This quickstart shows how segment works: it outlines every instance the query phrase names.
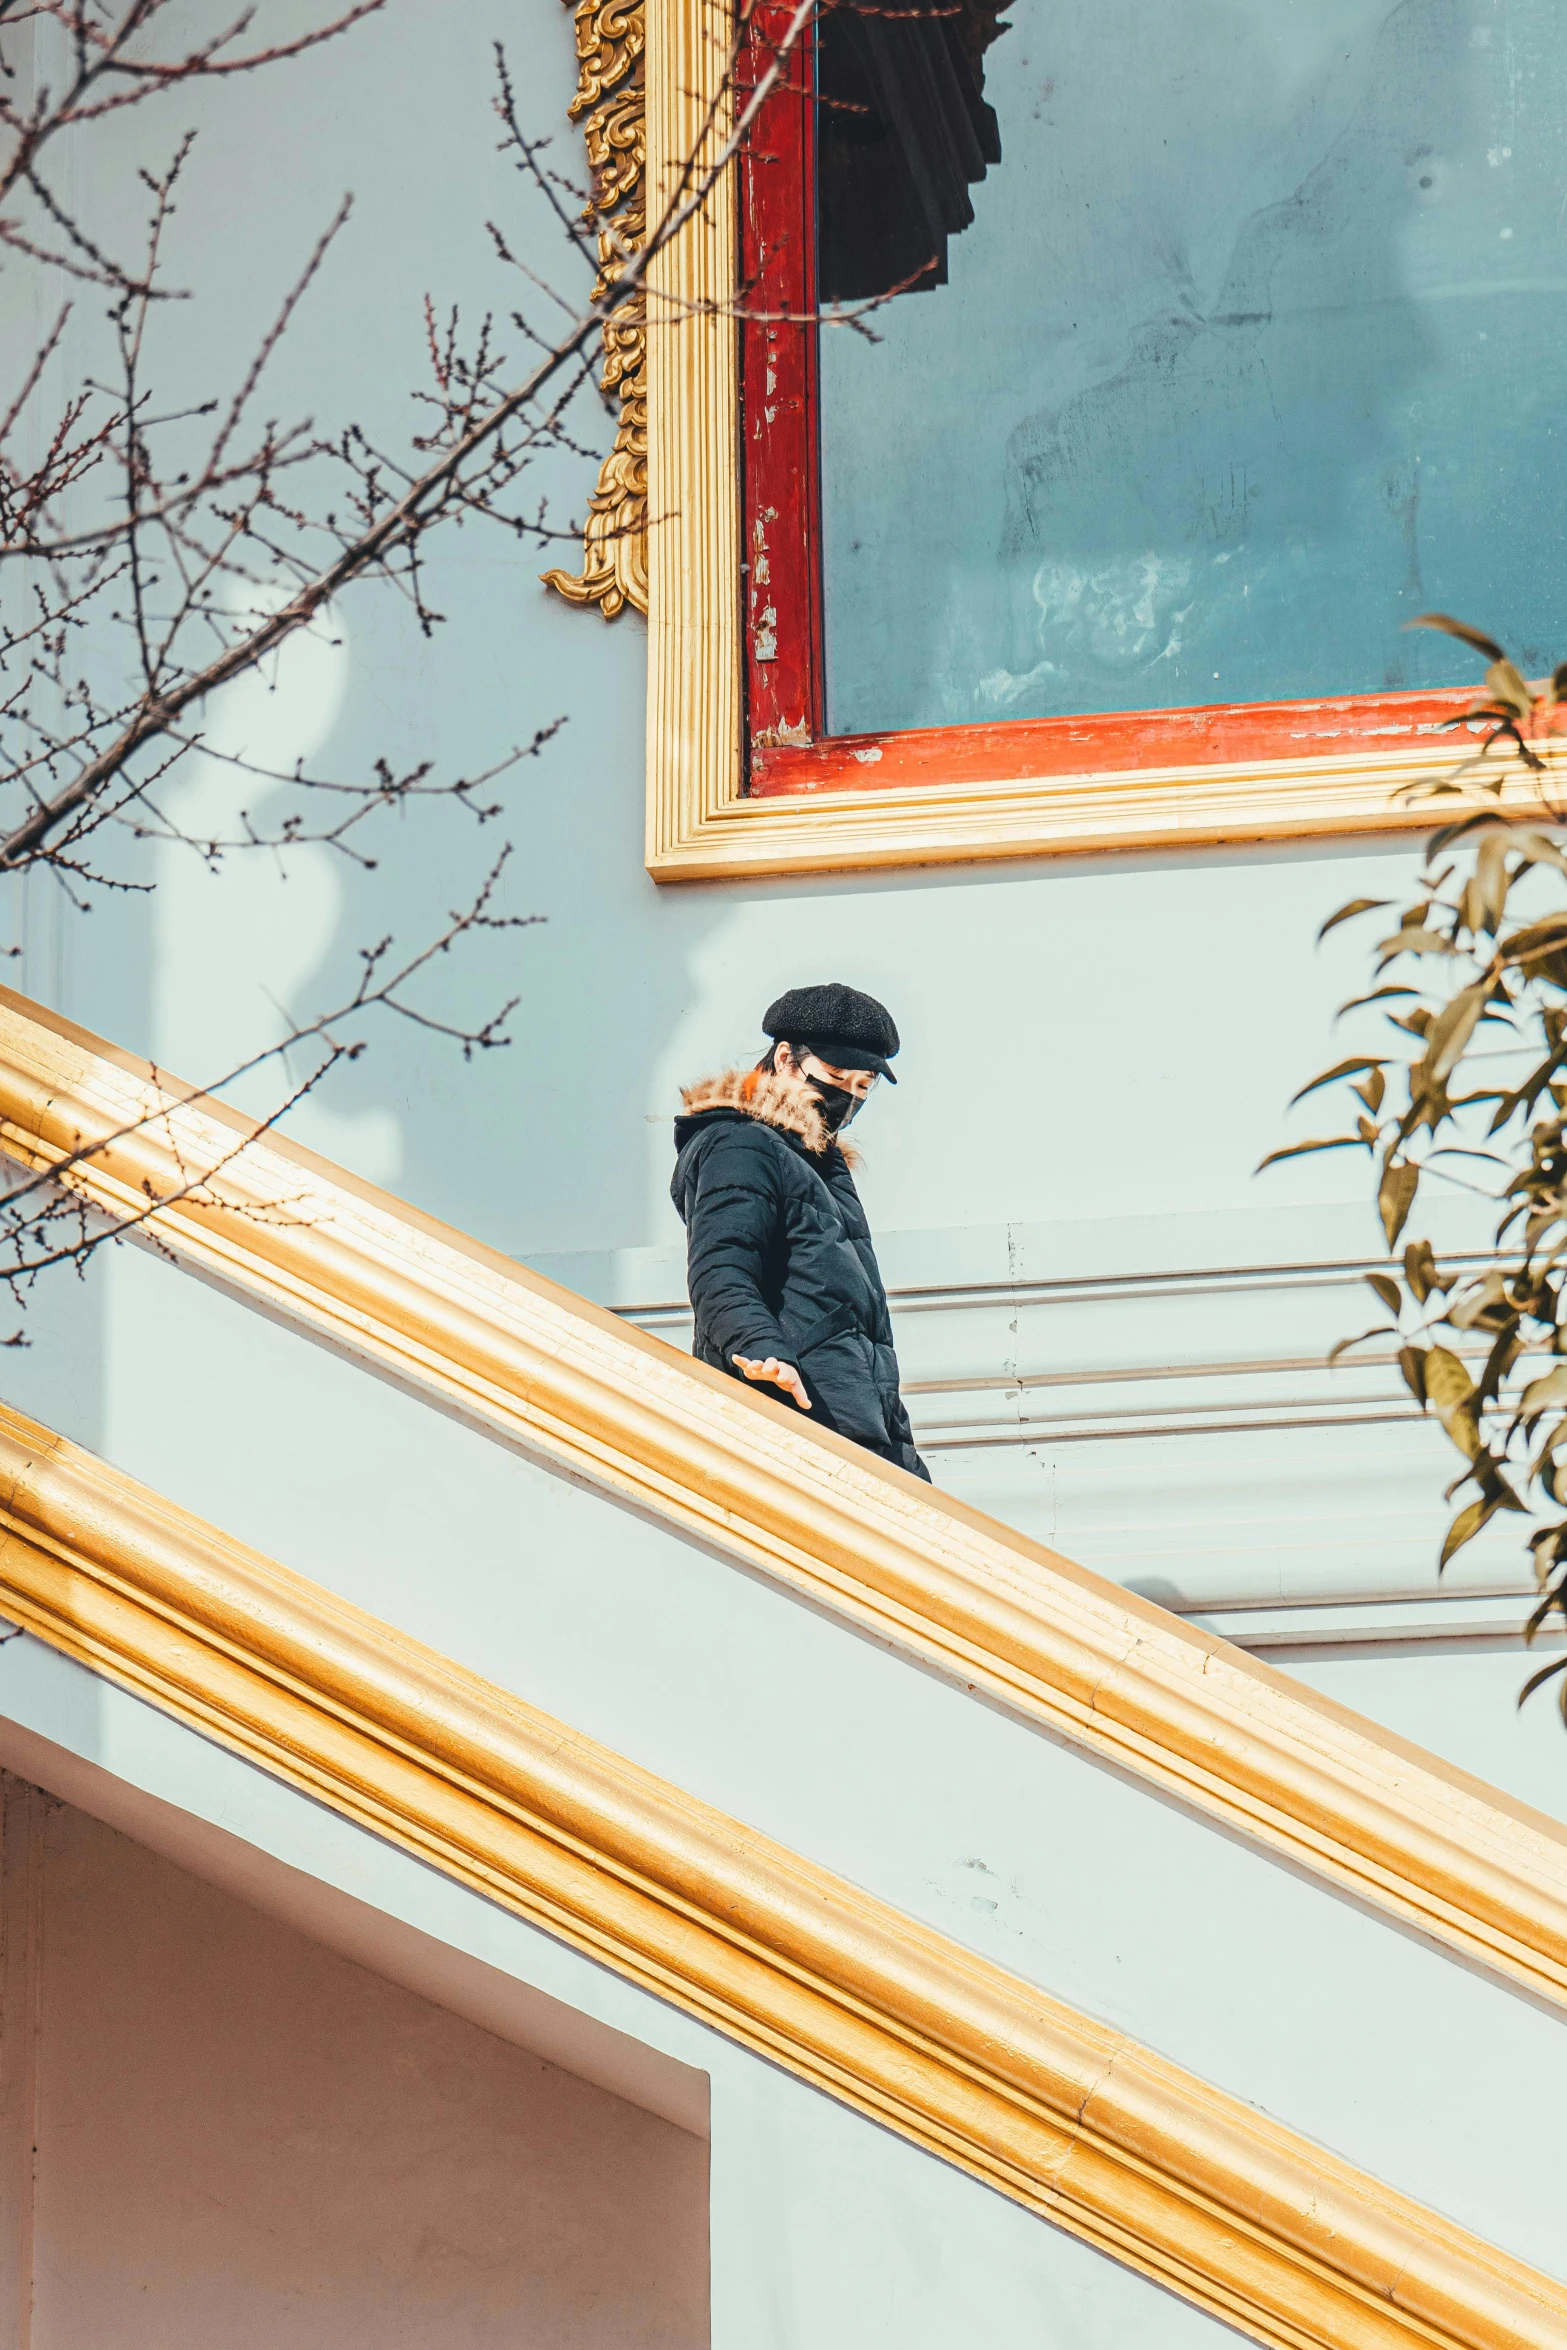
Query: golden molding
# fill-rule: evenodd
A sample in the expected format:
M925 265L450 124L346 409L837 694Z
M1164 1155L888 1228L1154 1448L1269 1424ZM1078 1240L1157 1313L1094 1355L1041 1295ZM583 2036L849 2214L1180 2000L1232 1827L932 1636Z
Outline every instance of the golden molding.
M1567 2289L1230 2097L736 1822L210 1526L5 1407L0 1407L0 1609L46 1642L754 2051L1279 2350L1560 2350L1567 2333Z
M844 1622L1360 1899L1541 1998L1567 2008L1567 1829L1259 1661L832 1436L295 1145L262 1135L234 1111L198 1098L56 1015L0 989L0 1148L24 1163L48 1168L84 1146L94 1155L70 1173L73 1188L114 1215L139 1214L155 1199L148 1234L178 1260L494 1433L631 1502Z
M661 519L648 544L650 642L647 709L646 864L656 878L687 878L681 856L704 845L729 808L764 808L768 803L744 801L740 543L738 329L733 309L740 268L736 217L727 175L703 209L651 258L647 285L660 317L672 322L651 338L648 355L648 481L650 505ZM658 0L649 21L646 58L648 181L655 208L681 184L686 160L725 128L728 10L712 0ZM813 870L832 862L825 833L816 835ZM732 872L767 869L742 857L729 863Z
M739 274L732 203L724 191L652 261L648 278L657 304L680 328L653 336L648 356L648 487L660 523L648 546L650 655L647 731L646 866L661 881L693 881L1397 831L1431 827L1430 806L1398 801L1399 791L1452 765L1450 747L1234 765L913 786L746 799L744 788L738 456L740 432L735 303ZM659 0L649 17L646 55L648 175L653 188L668 184L696 143L710 107L721 121L727 65L727 17L715 0Z
M598 232L599 273L591 298L598 302L621 274L626 254L639 248L645 233L644 0L577 0L574 13L580 83L567 111L583 128L592 193L584 220ZM629 604L644 614L648 608L647 350L645 297L638 293L605 324L601 389L620 398L618 430L589 502L580 576L556 568L541 575L544 583L574 605L596 605L611 619Z
M1432 781L1453 767L1452 748L1266 764L1105 774L746 798L740 794L740 752L721 741L726 669L713 643L710 708L703 709L704 662L689 651L719 637L722 624L703 593L687 593L696 607L677 672L674 641L682 631L660 614L656 559L653 580L647 845L647 869L660 881L692 881L998 861L1064 855L1430 831L1432 803L1401 798L1412 784ZM1524 778L1504 795L1521 809L1538 804L1533 786ZM683 494L666 477L658 495L665 501ZM676 510L663 502L670 534Z

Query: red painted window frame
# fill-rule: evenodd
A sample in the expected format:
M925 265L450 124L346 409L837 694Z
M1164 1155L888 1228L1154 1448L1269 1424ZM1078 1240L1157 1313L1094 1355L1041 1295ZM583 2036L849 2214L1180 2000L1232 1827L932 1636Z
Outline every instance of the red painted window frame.
M814 42L808 33L763 107L741 161L741 409L743 504L742 576L750 783L756 788L758 745L819 743L824 714L817 400L816 296ZM748 66L757 81L772 62L792 12L775 0L755 0L749 22Z
M746 795L767 797L894 787L1281 761L1419 747L1473 700L1468 690L1404 692L913 729L874 735L831 736L825 726L816 296L814 45L807 39L761 110L740 166L741 388ZM775 0L753 0L743 72L759 78L774 55L792 11Z

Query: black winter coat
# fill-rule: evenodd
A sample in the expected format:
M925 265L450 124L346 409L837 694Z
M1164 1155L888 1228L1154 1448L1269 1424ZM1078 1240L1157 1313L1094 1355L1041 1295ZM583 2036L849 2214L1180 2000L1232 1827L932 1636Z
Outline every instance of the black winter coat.
M676 1166L671 1195L688 1228L688 1282L695 1318L694 1354L738 1378L733 1355L792 1362L802 1375L817 1422L924 1478L929 1474L916 1452L902 1399L888 1308L867 1221L844 1155L801 1090L754 1071L721 1078L685 1092L686 1114L675 1121ZM788 1405L782 1389L763 1390Z

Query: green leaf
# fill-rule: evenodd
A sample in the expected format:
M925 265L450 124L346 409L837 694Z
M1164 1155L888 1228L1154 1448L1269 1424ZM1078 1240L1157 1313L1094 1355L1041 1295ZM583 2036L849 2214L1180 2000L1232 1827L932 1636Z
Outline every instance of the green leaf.
M1474 1407L1476 1391L1462 1360L1447 1349L1435 1346L1427 1350L1423 1367L1425 1400L1436 1412L1450 1441L1473 1463L1483 1449Z
M1397 1334L1388 1324L1373 1326L1351 1338L1339 1341L1330 1350L1325 1359L1326 1367L1332 1367L1344 1353L1371 1338Z
M1474 1412L1466 1405L1440 1415L1443 1432L1471 1465L1472 1471L1481 1464L1485 1450ZM1453 1490L1465 1481L1466 1473L1454 1482Z
M1491 1499L1479 1499L1467 1505L1452 1521L1444 1539L1439 1560L1439 1572L1444 1569L1456 1552L1480 1532L1500 1505L1498 1501Z
M1386 1059L1367 1056L1355 1056L1342 1060L1312 1080L1292 1097L1289 1106L1293 1107L1313 1092L1343 1077L1366 1071L1378 1072L1388 1065Z
M1426 1399L1442 1415L1467 1404L1473 1392L1473 1384L1461 1359L1449 1350L1433 1345L1426 1353L1424 1372L1424 1391Z
M1522 673L1504 654L1499 660L1494 660L1485 674L1485 689L1500 709L1516 719L1527 719L1534 709L1534 697L1522 680Z
M1413 1206L1419 1184L1419 1169L1408 1162L1396 1163L1389 1159L1383 1173L1378 1192L1378 1205L1389 1251L1394 1247Z
M1454 1329L1471 1330L1507 1308L1505 1278L1497 1268L1492 1267L1477 1279L1465 1284L1457 1300L1449 1305L1445 1318Z
M1428 863L1447 849L1480 831L1492 832L1498 827L1498 818L1493 810L1480 810L1471 812L1442 827L1430 837L1427 846ZM1499 837L1511 837L1508 828L1504 827Z
M1367 1148L1359 1136L1350 1135L1334 1138L1314 1139L1271 1152L1260 1162L1256 1171L1260 1172L1269 1166L1298 1155L1343 1147Z
M1432 1021L1426 1035L1427 1051L1423 1067L1428 1078L1435 1083L1443 1083L1463 1056L1492 994L1491 982L1487 980L1459 991Z
M1398 1283L1390 1277L1378 1274L1370 1274L1365 1277L1368 1285L1388 1311L1396 1317L1401 1312L1402 1298Z
M1533 981L1543 980L1558 988L1567 990L1567 953L1560 948L1548 954L1529 956L1526 966L1526 976Z
M1466 643L1481 653L1492 663L1503 661L1506 657L1502 648L1482 632L1446 614L1433 612L1420 615L1403 624L1406 629L1430 628L1444 632Z
M1322 924L1317 934L1318 944L1337 926L1366 912L1387 906L1394 901L1389 900L1366 898L1359 898L1349 902L1340 908Z
M1556 1592L1550 1592L1532 1611L1524 1626L1524 1637L1526 1645L1532 1645L1533 1640L1550 1616L1562 1603Z
M1445 1160L1455 1157L1476 1161L1495 1168L1504 1168L1509 1163L1495 1152L1454 1145L1443 1145L1430 1153L1430 1161ZM1480 1092L1461 1097L1459 1105L1482 1103L1495 1097L1489 1092Z
M1553 1527L1542 1528L1529 1539L1529 1546L1535 1555L1537 1581L1543 1589L1561 1560L1564 1544L1567 1544L1567 1523L1560 1523Z
M1507 962L1525 961L1563 946L1567 941L1567 913L1558 913L1526 926L1501 942L1501 951Z
M1519 1404L1519 1412L1528 1418L1557 1404L1567 1405L1567 1364L1559 1364L1547 1374L1531 1383L1525 1388Z
M1488 669L1484 682L1485 688L1502 708L1516 717L1527 718L1533 711L1533 699L1526 682L1511 660L1502 655Z
M1545 863L1567 875L1567 858L1558 846L1545 835L1531 828L1513 833L1511 844L1517 848L1525 864Z
M1422 926L1399 930L1380 942L1377 951L1385 964L1404 954L1454 956L1458 951L1451 942L1440 934Z
M1441 1276L1429 1241L1424 1239L1407 1244L1403 1260L1405 1279L1417 1302L1423 1305L1434 1290L1450 1288L1451 1282Z
M1389 998L1414 996L1417 992L1413 987L1401 984L1388 984L1377 988L1367 994L1349 1000L1339 1007L1336 1018L1341 1018L1352 1011Z
M1562 1657L1549 1665L1541 1668L1531 1675L1520 1692L1517 1703L1521 1707L1529 1697L1555 1677L1567 1671L1567 1657Z
M1398 1356L1399 1367L1406 1384L1417 1402L1425 1407L1424 1370L1427 1350L1406 1345L1400 1348Z

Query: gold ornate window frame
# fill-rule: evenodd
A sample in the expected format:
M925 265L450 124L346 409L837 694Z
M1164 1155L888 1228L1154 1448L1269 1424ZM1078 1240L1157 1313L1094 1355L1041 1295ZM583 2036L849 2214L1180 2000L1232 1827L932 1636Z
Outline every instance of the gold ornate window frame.
M1449 744L1385 747L1364 740L1347 754L1015 779L1006 777L750 798L745 796L738 335L738 244L732 175L726 175L703 209L651 263L645 314L607 355L606 382L620 386L623 422L590 511L582 580L555 574L551 584L610 613L645 596L649 625L646 864L658 881L712 880L1394 832L1430 824L1430 809L1406 790L1452 764ZM576 10L582 78L572 112L584 115L594 173L616 169L609 149L643 160L649 218L702 143L720 139L732 20L726 0L582 0Z

